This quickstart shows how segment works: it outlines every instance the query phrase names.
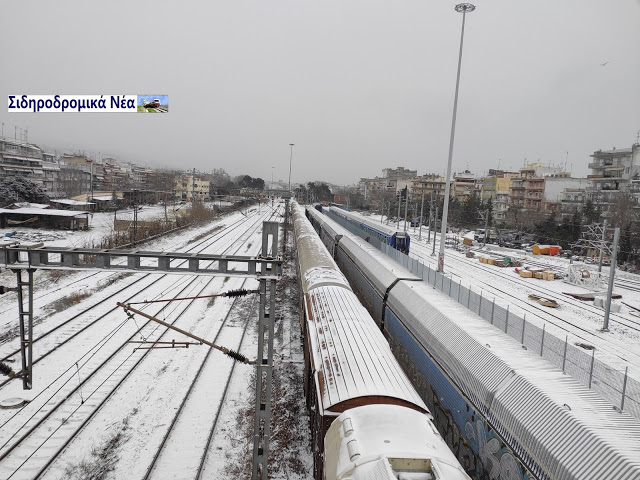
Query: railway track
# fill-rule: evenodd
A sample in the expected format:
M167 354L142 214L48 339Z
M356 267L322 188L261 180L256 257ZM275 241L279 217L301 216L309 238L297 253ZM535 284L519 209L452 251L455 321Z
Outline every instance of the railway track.
M35 337L33 343L36 347L44 340L54 334L63 336L64 340L55 342L55 346L42 353L35 351L35 357L34 364L51 353L69 340L74 338L118 309L113 307L93 320L85 315L100 306L102 306L126 290L137 285L138 289L127 301L144 292L149 288L156 285L162 280L167 278L166 274L161 275L148 273L142 275L138 279L114 293L94 303L61 323ZM213 238L206 238L187 249L186 252L196 251L201 252L210 247L218 241L242 226L245 219L241 218L222 231L215 234ZM15 348L7 353L0 353L0 361L6 361L20 353L20 348ZM138 284L144 280L151 280L151 282L141 288ZM1 387L11 380L6 380L0 384ZM78 319L86 323L73 323ZM92 296L89 302L96 299ZM37 335L37 326L35 333ZM66 328L67 332L62 330Z
M231 362L228 371L220 369L220 362L213 350L209 349L181 402L170 424L152 461L147 468L144 479L173 477L200 479L205 464L207 455L218 421L224 400L236 366L236 362ZM227 322L234 308L240 299L235 298L212 342L240 351L249 323L248 318L242 328L227 327ZM244 280L240 288L244 288L248 281ZM185 437L191 440L187 443L183 442Z
M485 267L474 262L461 261L466 265L470 265L475 268L509 280L537 293L544 297L556 299L580 309L588 311L598 316L603 314L602 310L592 305L563 294L559 295L542 288L534 282L529 282L514 276L507 275L499 269L493 269L490 267ZM638 332L640 332L640 322L636 322L618 314L611 313L611 318L616 320L619 324ZM527 260L527 264L547 268L549 266L541 262L531 262ZM564 273L556 267L555 271L559 276ZM460 258L452 257L459 261Z
M54 392L49 398L30 403L17 414L5 421L0 436L0 470L2 478L36 478L42 475L60 453L88 423L150 352L140 353L140 349L128 354L127 343L135 337L142 336L148 340L162 339L167 330L147 322L125 338L115 351L106 357L95 352L85 360L82 366L78 365L78 377L84 376L77 386L73 386L74 372L57 379L50 387ZM171 308L168 304L151 314L164 317L173 316L172 322L177 322L193 303L181 301ZM205 282L199 277L188 283L175 296L204 293L216 277ZM118 327L118 332L124 331L124 322Z
M489 283L484 279L473 278L480 283L481 288L494 293L498 298L516 304L525 312L536 316L540 319L548 322L566 334L574 336L588 344L607 345L606 352L610 355L625 362L632 362L640 365L640 356L630 351L620 354L621 347L619 343L610 340L604 336L600 336L590 330L565 319L546 308L516 297L495 285ZM565 303L581 310L587 309L590 313L602 315L602 311L566 296L556 295L545 290L541 290L530 283L526 283L518 278L506 275L497 271L489 271L480 265L460 259L453 255L449 255L449 271L460 279L469 282L469 267L507 279L512 283L517 283L530 292L537 292L544 297L558 299ZM640 331L637 325L618 315L611 317L622 325L635 331ZM416 252L414 247L412 255L434 265L437 261L433 257ZM450 264L452 260L458 264L454 266Z

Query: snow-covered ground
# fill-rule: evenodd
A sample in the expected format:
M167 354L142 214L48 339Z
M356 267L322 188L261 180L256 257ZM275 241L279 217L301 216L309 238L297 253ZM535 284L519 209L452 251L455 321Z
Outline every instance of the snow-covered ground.
M628 375L640 381L640 317L636 316L637 311L623 303L640 308L640 275L616 271L616 286L613 291L622 295L622 299L613 302L621 306L619 313L611 313L609 332L602 332L605 311L589 302L578 300L564 293L588 293L592 290L569 284L559 279L548 281L531 278L523 278L512 268L503 268L479 262L478 256L509 257L522 260L525 267L549 268L557 272L565 272L570 264L570 259L529 253L522 250L506 249L491 244L485 247L475 246L470 249L476 255L472 258L467 258L464 251L447 248L445 252L445 274L466 287L471 286L475 292L482 292L485 299L491 300L495 298L496 302L522 318L526 313L526 320L540 327L546 324L546 331L564 341L567 335L569 344L584 344L596 347L596 357L620 372L629 367ZM411 238L410 256L436 269L440 235L437 235L435 253L433 257L433 234L427 244L428 229L423 227L420 241L418 228L408 227ZM529 293L556 300L560 306L556 309L545 307L528 298ZM380 215L363 217L380 223ZM596 266L586 265L593 275L597 275ZM603 267L602 274L608 276L609 268ZM400 221L400 230L405 226Z
M34 385L31 391L23 391L21 382L15 380L0 387L0 400L18 397L31 401L20 410L0 410L0 478L31 478L51 460L43 478L85 478L102 470L108 478L143 478L149 469L152 478L191 478L202 464L206 478L229 478L229 472L250 461L252 446L240 421L254 405L253 367L234 363L219 352L196 344L183 349L133 350L146 345L125 343L134 340L189 341L177 332L162 333L165 329L139 316L129 319L115 301L127 303L144 300L213 294L242 287L254 290L257 280L231 277L195 277L187 275L131 274L103 272L50 272L39 270L35 274L34 337L43 339L34 343ZM145 312L255 359L257 342L255 297L240 298L232 309L232 299L222 298L139 305ZM255 256L261 247L261 222L269 218L270 209L250 207L248 218L240 213L233 213L211 224L171 234L144 245L144 249L159 251L199 251ZM285 377L292 392L301 384L302 366L296 314L297 295L284 294L275 347L282 356L280 364L290 363L298 377ZM303 435L297 445L276 444L275 453L286 460L276 463L272 478L308 478L311 466L308 435L303 412L292 428ZM19 367L16 293L0 296L0 356L17 371ZM38 240L25 234L25 241L45 241L45 245L80 246L93 236L110 232L114 214L95 214L90 232L68 232L16 229L45 237ZM0 284L13 286L16 275L4 270L0 275ZM32 427L35 432L13 450L13 444ZM149 207L148 216L165 215L162 207ZM56 304L79 294L83 297L76 303ZM304 411L304 398L292 398L300 412ZM63 451L52 460L52 455L68 441ZM179 410L192 382L195 386ZM194 380L202 364L200 380Z

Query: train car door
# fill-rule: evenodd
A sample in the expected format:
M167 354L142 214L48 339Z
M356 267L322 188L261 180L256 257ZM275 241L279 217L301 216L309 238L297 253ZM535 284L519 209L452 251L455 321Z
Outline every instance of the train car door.
M408 239L406 235L404 234L396 233L395 236L395 248L406 254L408 254Z

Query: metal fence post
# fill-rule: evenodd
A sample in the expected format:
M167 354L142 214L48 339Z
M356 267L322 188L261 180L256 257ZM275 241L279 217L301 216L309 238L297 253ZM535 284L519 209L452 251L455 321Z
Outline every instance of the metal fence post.
M451 297L451 291L453 279L451 278L449 282L449 285L448 296Z
M509 317L509 313L510 305L507 305L506 316L506 321L508 322Z
M494 321L494 317L495 303L495 296L492 303L491 314L491 323L493 326Z
M625 374L623 384L623 386L621 404L620 410L622 411L624 410L624 406L626 393L627 382L628 374L628 367L629 366L625 367Z
M524 345L525 333L526 320L523 317L522 329L521 340L521 344ZM525 313L525 317L526 319L526 315Z
M459 281L457 297L457 302L460 303L461 284L461 280Z
M509 320L508 315L505 322L505 334L508 334L508 330Z
M480 298L479 302L478 315L482 317L481 309L482 305L483 295L483 291L481 290Z
M543 324L542 336L541 341L540 356L543 356L543 351L545 334L545 330L546 324Z
M590 369L589 382L589 387L591 390L593 374L594 369L595 353L595 348L593 348L592 352L592 356Z
M468 295L467 308L470 309L470 298L471 288L471 284L468 289Z
M563 357L563 370L562 368L563 374L565 373L566 359L567 353L568 339L568 335L566 335L565 340L564 352Z

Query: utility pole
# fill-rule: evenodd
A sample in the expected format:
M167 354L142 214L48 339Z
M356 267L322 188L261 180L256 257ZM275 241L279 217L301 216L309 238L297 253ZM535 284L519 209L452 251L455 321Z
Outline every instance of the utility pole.
M291 191L291 180L292 162L292 152L294 144L292 142L290 145L289 143L290 149L290 162L289 181L289 191Z
M436 204L435 208L434 225L433 245L432 256L435 256L436 240L437 223L438 215L438 208ZM443 235L442 231L440 235Z
M397 196L398 200L398 206L397 223L397 227L396 227L399 231L400 212L401 205L402 201L402 197L401 192L398 192Z
M407 219L408 203L408 199L409 191L407 186L406 188L405 203L404 222L404 230L406 233L407 229Z
M489 216L489 211L487 208L485 211L485 222L484 235L484 239L483 246L486 246L487 240L487 235Z
M433 210L433 191L431 191L430 209L429 212L429 221L428 238L427 243L429 243L431 239L432 224Z
M195 204L196 196L195 190L196 188L195 179L195 168L193 168L192 179L192 206L196 205Z
M382 199L381 210L381 223L383 223L384 211L384 198Z
M617 252L620 233L620 227L615 228L613 248L611 260L609 278L607 296L605 307L604 323L602 331L607 333L609 330L609 319L614 282L616 263Z
M423 219L424 199L424 188L422 189L421 202L420 218L419 231L419 240L421 240L421 232Z
M602 237L601 242L599 256L598 273L600 274L601 272L603 260L603 254L605 245L606 237L607 224L607 220L605 219L603 223Z
M138 190L134 188L134 201L133 212L134 218L133 222L134 226L134 243L135 243L137 239L137 235L138 213L138 208L137 199L138 195L137 194Z

